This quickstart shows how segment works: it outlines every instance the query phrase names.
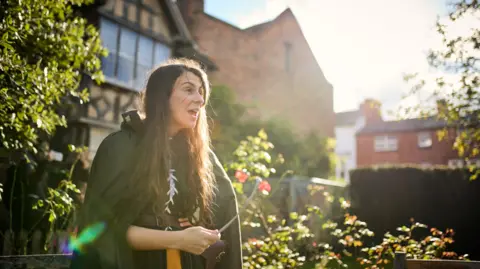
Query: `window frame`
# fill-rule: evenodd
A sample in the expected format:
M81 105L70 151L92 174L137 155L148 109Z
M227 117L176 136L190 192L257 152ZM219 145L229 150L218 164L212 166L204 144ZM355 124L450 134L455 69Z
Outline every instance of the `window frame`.
M398 137L394 135L378 135L374 137L374 151L377 152L394 152L398 150L398 143L399 145ZM394 146L390 148L392 141L394 141ZM381 142L380 145L382 145L383 146L379 147L379 140Z
M465 164L463 159L456 158L458 159L449 159L447 165L452 168L462 168L466 165Z
M168 49L168 57L164 61L173 56L173 52L172 45L161 38L156 37L144 31L139 30L139 27L132 27L131 23L125 23L119 18L109 15L101 15L99 21L99 30L101 38L102 36L102 22L107 21L117 26L116 41L116 48L114 58L114 72L113 76L109 76L105 75L105 82L117 86L136 92L140 92L145 85L145 77L138 83L137 76L137 69L139 64L138 59L138 51L139 43L141 38L146 38L151 40L153 44L152 49L152 63L150 67L151 69L162 62L156 62L156 58L157 47L161 46L165 49ZM131 83L126 83L118 78L118 72L120 53L120 42L123 28L135 34L135 46L133 58L133 66ZM102 56L102 63L104 58ZM102 71L104 70L102 64Z
M431 133L432 132L425 131L417 133L417 146L422 149L424 149L431 148L433 145L433 137ZM430 139L430 144L428 145L423 145L422 142L425 142L421 139L424 138L426 137L424 136L428 136L428 139Z

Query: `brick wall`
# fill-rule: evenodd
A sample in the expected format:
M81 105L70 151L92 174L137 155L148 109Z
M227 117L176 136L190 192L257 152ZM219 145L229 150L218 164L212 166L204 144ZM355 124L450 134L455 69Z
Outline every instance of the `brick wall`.
M201 51L207 54L217 65L219 70L211 74L212 84L223 84L228 86L236 92L238 101L248 105L255 105L257 109L250 109L250 115L265 119L274 117L284 119L286 124L291 124L300 134L313 130L325 135L334 136L333 86L328 83L305 39L299 25L292 12L288 9L272 21L261 26L242 30L204 13L202 7L196 3L201 1L185 0L178 2L194 38L197 42ZM286 70L286 43L290 43L290 69Z
M397 133L368 134L357 135L357 166L366 166L380 164L401 164L412 163L421 164L426 163L434 165L435 164L440 164L447 165L449 160L458 158L457 152L452 149L454 131L449 132L449 138L439 141L437 138L435 130L430 130L432 137L432 146L428 148L422 148L418 147L417 138L418 131L414 131ZM374 145L374 140L376 135L393 135L397 137L398 141L398 150L391 152L375 152Z

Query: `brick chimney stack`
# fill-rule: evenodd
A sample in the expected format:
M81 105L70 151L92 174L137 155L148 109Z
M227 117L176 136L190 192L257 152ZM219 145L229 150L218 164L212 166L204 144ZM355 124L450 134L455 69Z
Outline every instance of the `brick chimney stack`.
M379 101L372 99L366 99L360 106L360 110L366 121L366 125L374 123L382 122L383 120L382 116L381 115L381 104Z

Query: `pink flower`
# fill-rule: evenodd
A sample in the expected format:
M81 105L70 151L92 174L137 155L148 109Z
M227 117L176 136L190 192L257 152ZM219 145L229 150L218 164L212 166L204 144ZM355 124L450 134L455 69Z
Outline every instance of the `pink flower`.
M271 190L271 186L268 181L265 180L261 182L258 187L259 190L262 191L270 192Z
M243 171L239 170L238 169L235 173L235 177L237 178L240 183L244 183L248 178L248 174Z

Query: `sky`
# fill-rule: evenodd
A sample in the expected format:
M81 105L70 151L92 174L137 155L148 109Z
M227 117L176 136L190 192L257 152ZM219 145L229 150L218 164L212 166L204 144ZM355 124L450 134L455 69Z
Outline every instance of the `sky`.
M373 98L382 102L384 111L394 109L399 104L402 94L409 90L409 85L403 81L403 74L417 72L430 72L426 60L426 53L428 49L439 45L440 41L434 29L437 16L446 14L447 8L447 0L348 0L341 1L322 0L205 0L205 12L239 27L244 28L273 19L287 7L291 8L299 23L315 56L327 79L334 86L334 111L338 112L358 109L360 103L366 98Z

